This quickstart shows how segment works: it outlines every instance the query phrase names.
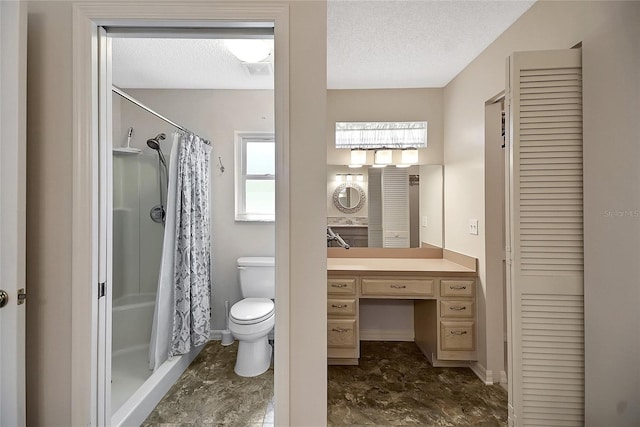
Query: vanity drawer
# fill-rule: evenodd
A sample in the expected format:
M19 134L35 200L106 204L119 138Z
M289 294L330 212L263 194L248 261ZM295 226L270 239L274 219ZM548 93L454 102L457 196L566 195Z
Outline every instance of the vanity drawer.
M447 280L443 279L441 282L440 297L470 297L474 295L475 287L475 280Z
M355 295L356 285L356 278L327 278L327 290L329 294L334 294Z
M391 297L398 296L423 296L425 297L434 295L434 279L391 279L362 279L362 287L361 292L363 296L386 296Z
M474 318L474 301L469 299L459 299L457 300L440 300L440 316L450 318Z
M356 299L327 299L327 315L345 315L356 316Z
M328 347L339 348L349 348L356 347L358 342L357 338L356 321L355 319L329 319L327 322L327 343Z
M440 337L441 349L444 351L470 351L474 350L475 336L475 322L471 321L440 321Z

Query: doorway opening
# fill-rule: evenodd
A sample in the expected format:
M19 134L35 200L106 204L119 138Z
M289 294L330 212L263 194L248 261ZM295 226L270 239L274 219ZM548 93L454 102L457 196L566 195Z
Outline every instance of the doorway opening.
M236 259L249 255L275 256L275 216L276 154L258 159L271 171L273 185L256 189L248 185L239 187L234 175L235 134L240 131L275 133L275 117L273 23L261 23L257 28L188 30L182 29L106 27L98 28L100 51L99 83L100 101L99 165L100 221L100 276L105 290L99 304L97 425L140 425L203 347L214 345L228 330L228 308L241 299ZM175 335L180 291L173 280L178 265L174 254L179 246L176 219L184 209L184 192L174 182L179 182L186 139L205 154L190 164L183 181L201 179L196 192L211 199L208 208L198 212L190 226L209 232L207 236L196 233L195 240L210 248L210 254L203 255L208 295L195 303L193 297L186 315L191 317L191 338L185 350L175 350ZM270 209L270 221L240 221L234 214L233 204L221 203L240 194L262 213ZM231 45L237 41L266 46L266 56L250 58L234 53ZM206 323L199 333L208 344L194 343L194 323ZM270 150L274 153L278 144L272 136ZM274 391L272 378L263 388ZM175 235L176 245L166 243ZM236 358L227 358L225 362L233 364ZM191 294L200 293L191 285ZM210 402L214 414L215 402Z

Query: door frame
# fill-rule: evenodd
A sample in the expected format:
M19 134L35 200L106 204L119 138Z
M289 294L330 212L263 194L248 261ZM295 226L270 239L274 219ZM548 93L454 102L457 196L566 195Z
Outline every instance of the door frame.
M166 3L150 12L149 3L92 3L74 4L73 9L73 191L72 221L74 225L72 240L72 367L72 425L100 425L98 406L105 403L98 401L98 348L99 308L98 291L100 258L99 199L99 125L105 119L99 107L98 58L98 27L103 26L204 28L217 27L240 22L252 23L273 22L275 51L275 114L277 194L276 207L276 315L278 319L278 350L275 354L274 392L279 397L275 402L276 425L289 425L289 342L290 259L289 248L290 193L289 169L289 4L231 3Z
M485 241L485 278L486 282L485 309L487 316L486 330L502 331L499 336L495 334L487 334L487 372L491 371L492 382L502 384L506 389L508 382L508 376L506 372L505 344L508 336L506 330L506 313L507 309L505 268L505 223L504 158L506 150L506 141L500 152L500 147L496 146L496 141L499 136L501 115L498 109L504 110L505 92L503 91L485 102L484 109L484 170L486 236Z
M0 197L0 287L8 293L8 304L0 309L0 425L24 426L26 422L25 329L26 304L18 304L18 290L26 287L26 128L27 20L26 4L20 2L0 2Z

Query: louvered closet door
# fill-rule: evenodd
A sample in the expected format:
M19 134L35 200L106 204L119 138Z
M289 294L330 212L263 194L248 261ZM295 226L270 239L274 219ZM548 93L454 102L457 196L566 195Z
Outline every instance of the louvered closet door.
M583 302L583 209L581 52L576 48L571 50L515 53L510 59L510 80L507 91L510 132L508 186L510 234L510 274L509 281L511 304L510 417L514 426L582 426L584 422L584 325Z

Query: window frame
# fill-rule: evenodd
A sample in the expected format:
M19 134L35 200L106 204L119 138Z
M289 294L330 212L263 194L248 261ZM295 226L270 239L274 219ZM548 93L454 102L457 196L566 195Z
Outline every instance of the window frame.
M275 132L247 132L235 131L235 150L234 154L235 166L235 186L234 190L235 196L235 221L248 222L275 222L275 210L273 214L258 214L246 213L246 184L247 180L266 180L274 182L274 198L275 196L275 182L276 178L275 174L249 175L246 173L247 161L246 156L247 152L246 147L247 143L272 143L275 151Z

